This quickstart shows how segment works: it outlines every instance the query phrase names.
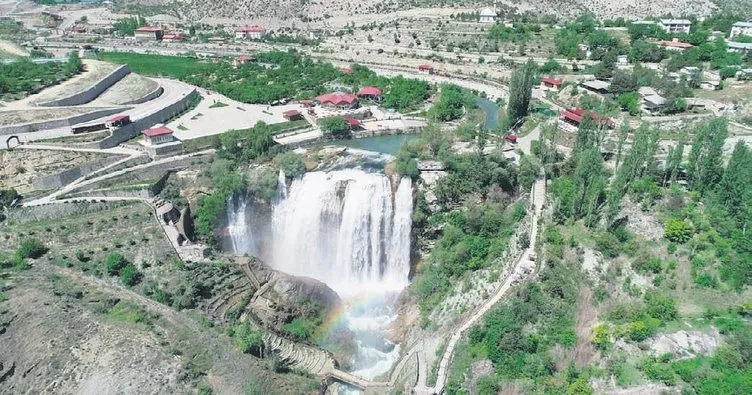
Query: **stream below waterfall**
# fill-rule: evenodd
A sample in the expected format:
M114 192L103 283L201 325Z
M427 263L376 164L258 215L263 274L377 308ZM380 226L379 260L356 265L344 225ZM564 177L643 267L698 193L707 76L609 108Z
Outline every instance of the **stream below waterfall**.
M412 184L410 178L403 178L394 186L387 176L380 172L371 172L355 168L341 170L309 172L287 184L284 174L280 172L278 195L269 210L258 210L244 197L231 198L228 204L228 230L234 252L239 255L246 254L261 257L273 268L289 274L311 277L324 282L339 295L346 308L335 316L327 318L322 328L344 324L354 335L359 349L352 363L352 372L369 380L389 371L399 357L400 347L386 339L385 332L397 316L395 300L408 284L411 249Z

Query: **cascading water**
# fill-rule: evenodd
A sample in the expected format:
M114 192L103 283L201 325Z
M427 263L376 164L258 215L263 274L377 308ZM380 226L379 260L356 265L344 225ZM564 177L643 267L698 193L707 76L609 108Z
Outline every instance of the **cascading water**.
M247 219L247 204L244 200L228 205L229 232L235 253L246 253L262 257L274 268L288 273L316 278L334 289L350 307L346 315L347 326L355 333L360 349L354 363L355 373L366 378L372 378L388 371L399 356L399 347L384 339L384 330L397 317L393 307L396 296L407 285L410 262L410 239L412 208L412 184L409 178L403 178L394 194L388 177L379 173L370 173L356 168L329 172L311 172L293 181L288 190L285 184L284 173L280 173L278 197L272 205L270 237L264 238L256 232Z

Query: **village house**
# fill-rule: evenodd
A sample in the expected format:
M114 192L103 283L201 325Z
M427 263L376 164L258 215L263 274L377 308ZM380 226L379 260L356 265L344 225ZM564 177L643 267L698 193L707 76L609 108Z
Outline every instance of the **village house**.
M642 102L642 110L648 113L653 113L658 112L662 109L666 102L665 98L657 94L654 94L643 97Z
M82 34L87 32L85 31L87 31L85 26L77 25L76 25L71 28L71 32L74 34Z
M663 40L655 42L657 43L655 44L666 49L670 51L684 51L692 48L693 46L692 44L680 42L678 38L673 38L671 41Z
M592 92L600 94L605 94L609 92L610 83L605 81L597 80L591 80L589 81L585 81L581 83L582 87Z
M142 143L145 150L152 158L168 154L182 151L182 141L176 139L173 135L174 131L163 125L159 124L151 128L143 131L144 139Z
M165 34L162 39L163 42L183 42L185 41L185 37L179 34Z
M729 40L737 36L744 35L748 36L752 36L752 22L737 22L733 24L729 36Z
M264 28L257 26L243 26L235 30L235 39L244 39L259 40L266 35L266 31Z
M542 78L541 81L541 88L545 90L558 91L561 87L563 83L563 81L552 78Z
M295 110L290 110L283 112L283 118L284 118L288 121L293 121L303 119L303 116L299 111Z
M316 99L321 106L326 108L333 109L339 109L341 110L357 108L359 103L359 100L357 96L350 93L334 92L336 93L330 93L319 96Z
M691 28L692 22L686 19L661 19L658 24L667 32L672 34L681 33L689 33Z
M341 74L346 75L352 75L354 73L352 69L348 68L343 68L339 70Z
M368 86L369 87L364 87L360 89L357 95L360 99L371 100L376 102L380 102L382 94L381 90L377 88Z
M739 42L727 41L727 51L730 52L736 52L741 54L745 54L748 52L752 52L752 43L745 43Z
M245 64L249 63L253 61L253 57L250 55L241 55L233 59L233 67L237 68L238 67Z
M130 123L130 117L127 115L118 115L109 119L105 122L105 127L111 130L115 129L116 128L124 126Z
M497 20L497 13L491 9L489 8L485 8L479 12L479 20L477 20L481 23L495 23Z
M700 84L700 88L702 89L709 90L717 90L721 89L722 85L722 81L707 80L706 81L702 81Z
M562 112L558 122L559 128L569 132L575 132L578 130L584 116L589 116L599 127L612 129L615 127L615 123L609 117L602 117L594 113L581 108L576 109L567 109Z
M152 41L158 41L162 39L164 34L164 30L162 28L154 26L144 26L136 29L134 35L137 40Z
M426 64L422 64L418 66L418 68L419 72L423 72L425 73L432 74L434 73L434 69L433 66Z

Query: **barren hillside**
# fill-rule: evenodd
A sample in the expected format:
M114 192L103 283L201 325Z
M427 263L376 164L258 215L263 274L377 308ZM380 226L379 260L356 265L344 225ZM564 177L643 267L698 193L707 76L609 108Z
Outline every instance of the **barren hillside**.
M255 19L267 18L317 20L344 16L370 14L383 14L394 11L418 8L481 8L495 4L490 1L485 2L472 0L329 0L244 0L238 1L220 0L216 1L196 0L121 0L116 2L116 8L126 11L147 10L151 13L159 12L193 20L207 18ZM660 15L672 13L678 15L694 13L700 15L708 14L716 6L712 0L631 0L616 2L609 0L533 0L515 1L503 0L494 3L501 7L565 17L577 16L583 11L589 11L601 18L610 18L619 16L636 18L646 15Z

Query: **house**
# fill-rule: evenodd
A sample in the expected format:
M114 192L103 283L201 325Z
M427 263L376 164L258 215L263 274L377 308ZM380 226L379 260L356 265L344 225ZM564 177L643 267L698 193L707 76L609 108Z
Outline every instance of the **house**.
M740 35L752 36L752 22L737 22L732 25L732 27L729 35L729 39L733 38Z
M638 94L643 98L647 96L656 95L658 94L656 90L654 88L650 87L640 87L638 90Z
M689 33L691 28L692 22L686 19L661 19L658 24L667 32L672 34L681 33Z
M71 28L71 32L75 34L81 34L86 33L86 27L80 25L76 25Z
M363 99L372 100L378 102L382 101L381 100L382 93L380 89L373 87L369 86L361 88L358 92L357 96Z
M752 52L752 43L745 43L739 42L727 41L727 51L730 52L735 52L743 54L745 54L748 52Z
M350 109L358 107L359 102L358 97L349 93L345 93L337 92L335 93L330 93L319 96L316 99L321 106L330 108L341 109Z
M600 116L594 113L581 108L577 109L567 109L561 113L560 121L571 126L578 128L584 116L589 116L592 120L596 121L596 124L602 127L611 129L615 127L615 123L609 118Z
M433 66L426 64L422 64L418 66L418 70L421 72L432 74L434 73L434 69Z
M657 94L645 96L642 100L642 106L643 110L649 113L653 113L658 111L664 106L666 102L665 98Z
M109 119L105 122L105 126L109 129L112 129L126 125L130 123L130 119L128 115L118 115Z
M746 69L740 69L735 75L738 80L748 80L752 79L752 68L748 68Z
M721 77L719 72L711 70L704 70L703 73L704 78L708 80L712 80L717 81L721 80Z
M162 41L165 42L183 42L185 41L185 37L179 34L167 34L163 36Z
M136 29L134 35L137 40L152 41L158 41L163 38L164 32L162 28L154 26L147 26Z
M491 9L489 8L484 8L484 9L480 11L478 21L481 23L495 23L497 19L497 13Z
M241 65L249 63L253 61L253 57L250 55L243 55L236 57L233 61L233 67L237 67Z
M556 91L560 89L563 83L561 80L559 80L551 78L542 78L541 81L541 88L544 89Z
M689 76L697 74L701 72L701 69L697 67L693 66L687 66L680 69L679 73L682 74Z
M299 102L303 108L309 108L314 107L315 103L311 100L300 100Z
M708 81L703 81L699 84L701 89L710 90L717 90L721 89L722 85L721 81L717 81L707 80Z
M293 121L303 119L303 116L299 111L295 110L290 110L283 112L283 118L284 118L289 121Z
M358 119L351 117L346 117L345 120L348 124L351 130L359 129L363 129L363 125Z
M585 81L581 83L582 87L592 92L601 94L605 94L609 92L610 83L604 81L598 80L591 80L589 81Z
M173 131L165 126L159 125L152 128L148 129L143 132L145 139L147 145L156 145L168 143L173 141Z
M266 35L266 31L264 28L257 26L243 26L235 30L235 39L245 39L258 40L262 38Z
M351 75L353 74L353 70L349 68L343 68L339 70L341 74L346 75Z
M673 38L671 41L663 40L656 42L656 46L657 45L671 51L684 51L692 48L693 46L692 44L680 42L678 38Z

